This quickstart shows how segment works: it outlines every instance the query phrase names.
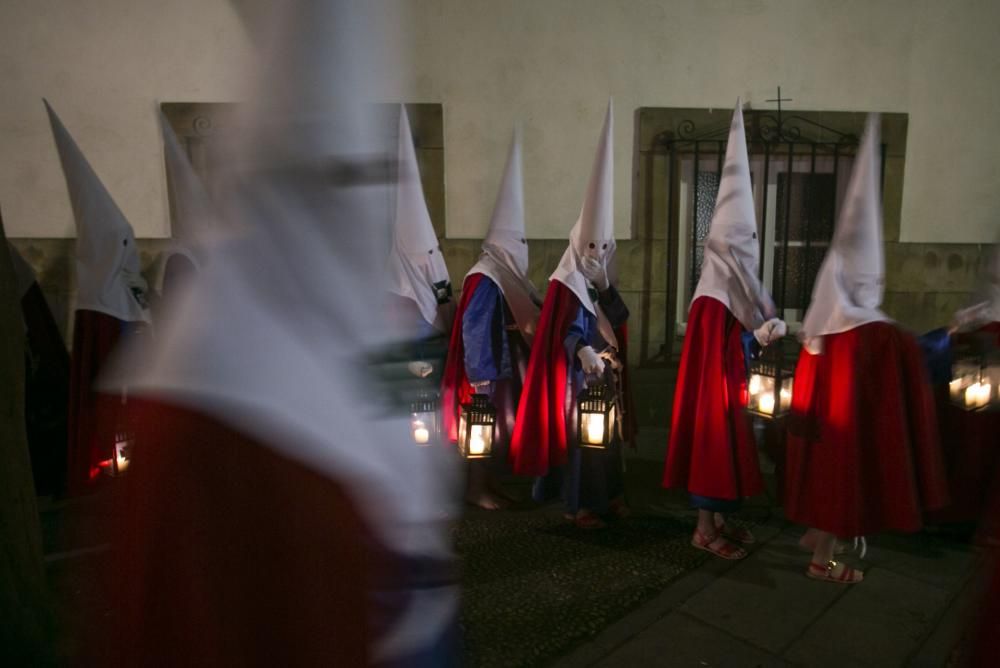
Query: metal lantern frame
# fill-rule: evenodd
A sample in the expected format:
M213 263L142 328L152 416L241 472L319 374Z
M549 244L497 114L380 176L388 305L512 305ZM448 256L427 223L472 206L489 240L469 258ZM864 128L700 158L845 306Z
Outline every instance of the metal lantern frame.
M488 395L482 394L474 394L470 402L462 405L460 410L458 434L458 445L461 456L466 459L486 459L492 457L494 444L497 412Z
M757 358L750 361L749 366L746 410L750 413L765 419L774 420L787 416L791 408L794 374L794 365L785 360L783 339L763 349Z
M440 425L439 414L440 398L437 392L424 392L410 403L410 426L411 436L415 444L422 446L429 446L437 442L440 434ZM426 438L420 439L425 434Z
M113 477L118 477L125 474L130 464L135 441L135 435L131 430L123 429L118 429L115 434L113 446L112 456L110 460L110 465L107 469L109 475Z
M966 412L984 412L1000 410L1000 351L995 348L989 349L982 346L976 346L956 355L952 367L952 379L949 384L949 394L952 404Z
M612 443L616 434L618 415L615 390L606 378L604 381L588 386L578 395L577 422L578 443L580 447L594 449L607 449Z

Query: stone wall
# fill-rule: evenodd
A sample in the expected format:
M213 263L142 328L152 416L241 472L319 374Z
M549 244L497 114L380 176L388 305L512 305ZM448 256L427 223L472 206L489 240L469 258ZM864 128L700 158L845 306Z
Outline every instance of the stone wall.
M921 332L947 323L953 311L967 304L976 285L980 258L987 247L973 244L943 244L886 242L887 281L884 310L912 331ZM619 245L619 288L631 312L630 335L633 363L656 364L665 361L657 356L665 339L666 324L667 278L664 241L623 240ZM74 292L73 277L73 239L22 239L10 240L35 269L64 336L71 340L70 324ZM565 239L530 240L530 278L542 289L566 247ZM471 239L444 239L442 247L457 294L461 289L462 278L476 260L480 251L480 241ZM142 268L149 281L158 254L171 243L162 239L138 239Z

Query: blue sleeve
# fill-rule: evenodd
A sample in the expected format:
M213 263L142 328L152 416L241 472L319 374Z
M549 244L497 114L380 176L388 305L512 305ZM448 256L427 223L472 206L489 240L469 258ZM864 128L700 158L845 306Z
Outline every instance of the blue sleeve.
M573 320L571 321L564 339L564 346L571 363L575 360L576 353L578 345L588 345L589 337L589 333L592 328L592 324L589 320L594 317L584 308L580 305Z
M949 383L951 379L951 346L950 337L946 328L939 328L916 338L923 353L930 376L933 385L941 385Z
M747 375L749 375L749 367L750 361L756 359L760 354L762 348L753 333L749 331L744 331L741 335L741 341L743 349Z
M502 296L496 284L484 276L479 282L465 309L461 325L464 349L464 359L466 374L470 382L491 381L504 377L505 366L504 362L506 333L504 329Z

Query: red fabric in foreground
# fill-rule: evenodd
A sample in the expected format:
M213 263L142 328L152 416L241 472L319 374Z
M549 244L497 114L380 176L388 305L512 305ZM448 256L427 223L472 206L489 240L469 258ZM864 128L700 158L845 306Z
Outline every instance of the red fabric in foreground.
M116 560L119 621L95 642L122 644L122 665L206 665L257 666L285 665L368 666L370 609L366 594L372 568L371 541L355 507L340 485L205 415L168 404L130 400L141 446L137 448L127 476Z
M674 398L670 436L663 482L664 487L686 488L692 494L719 499L733 500L762 493L763 485L749 416L745 413L746 381L746 366L741 340L742 326L721 302L709 297L700 297L691 305Z
M67 420L68 441L67 448L67 486L70 494L80 494L91 488L101 471L101 463L111 459L114 450L115 430L121 414L121 397L99 393L92 386L109 355L120 339L123 322L105 313L79 309L75 314L73 343L70 371L69 404Z
M824 353L813 356L803 348L796 370L786 454L785 489L785 513L790 520L844 537L862 536L885 530L919 531L924 511L942 507L947 503L947 483L939 444L933 397L920 351L914 338L888 323L878 322L823 337Z
M466 277L451 333L448 352L442 378L441 400L442 420L442 431L447 442L458 443L458 422L462 404L470 402L473 392L466 375L464 359L463 319L468 303L484 275L476 273Z

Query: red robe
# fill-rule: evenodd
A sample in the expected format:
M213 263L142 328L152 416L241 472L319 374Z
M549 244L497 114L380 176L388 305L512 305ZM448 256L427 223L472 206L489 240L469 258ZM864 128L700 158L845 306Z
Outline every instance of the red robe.
M803 349L796 369L786 453L785 490L785 511L787 519L843 537L862 536L886 530L913 532L921 528L924 511L942 507L948 502L947 485L938 435L933 396L920 350L914 338L888 322L872 322L841 333L823 336L823 353L815 356Z
M448 353L443 373L441 394L442 432L447 442L458 443L458 422L462 404L470 401L473 394L473 389L467 378L464 361L465 355L462 322L468 303L484 275L476 273L466 277L451 333Z
M136 450L126 479L115 556L118 619L111 635L96 640L123 644L121 665L142 665L151 661L165 665L291 665L368 666L371 630L369 591L379 558L371 534L352 500L339 483L283 456L259 442L202 413L160 402L133 400L128 404L135 417L141 449Z
M510 450L510 457L514 474L530 476L545 476L551 467L566 465L568 457L569 435L567 421L576 399L567 392L568 376L571 369L564 342L569 327L582 306L576 295L559 281L551 280L538 322L519 404ZM619 358L624 363L625 440L632 443L637 432L627 372L627 327L623 325L614 331L620 345Z
M952 404L947 387L940 387L936 395L942 448L948 472L951 504L941 512L933 513L929 519L940 522L970 522L984 519L983 529L994 537L1000 536L1000 493L994 488L1000 462L1000 412L966 411ZM1000 347L1000 322L992 322L970 334L957 334L953 341L958 344L972 337L990 336L995 346ZM991 506L995 508L984 517L984 512Z
M675 391L670 435L663 483L664 487L686 488L691 494L718 499L735 500L761 493L763 486L749 416L745 413L746 397L746 367L741 338L743 329L740 323L721 302L710 297L699 297L691 306Z
M78 494L89 490L114 453L115 433L122 415L121 396L99 393L92 387L104 363L118 342L125 323L109 315L91 310L77 310L75 315L73 344L71 358L69 400L67 423L68 438L67 453L67 486L70 494Z

